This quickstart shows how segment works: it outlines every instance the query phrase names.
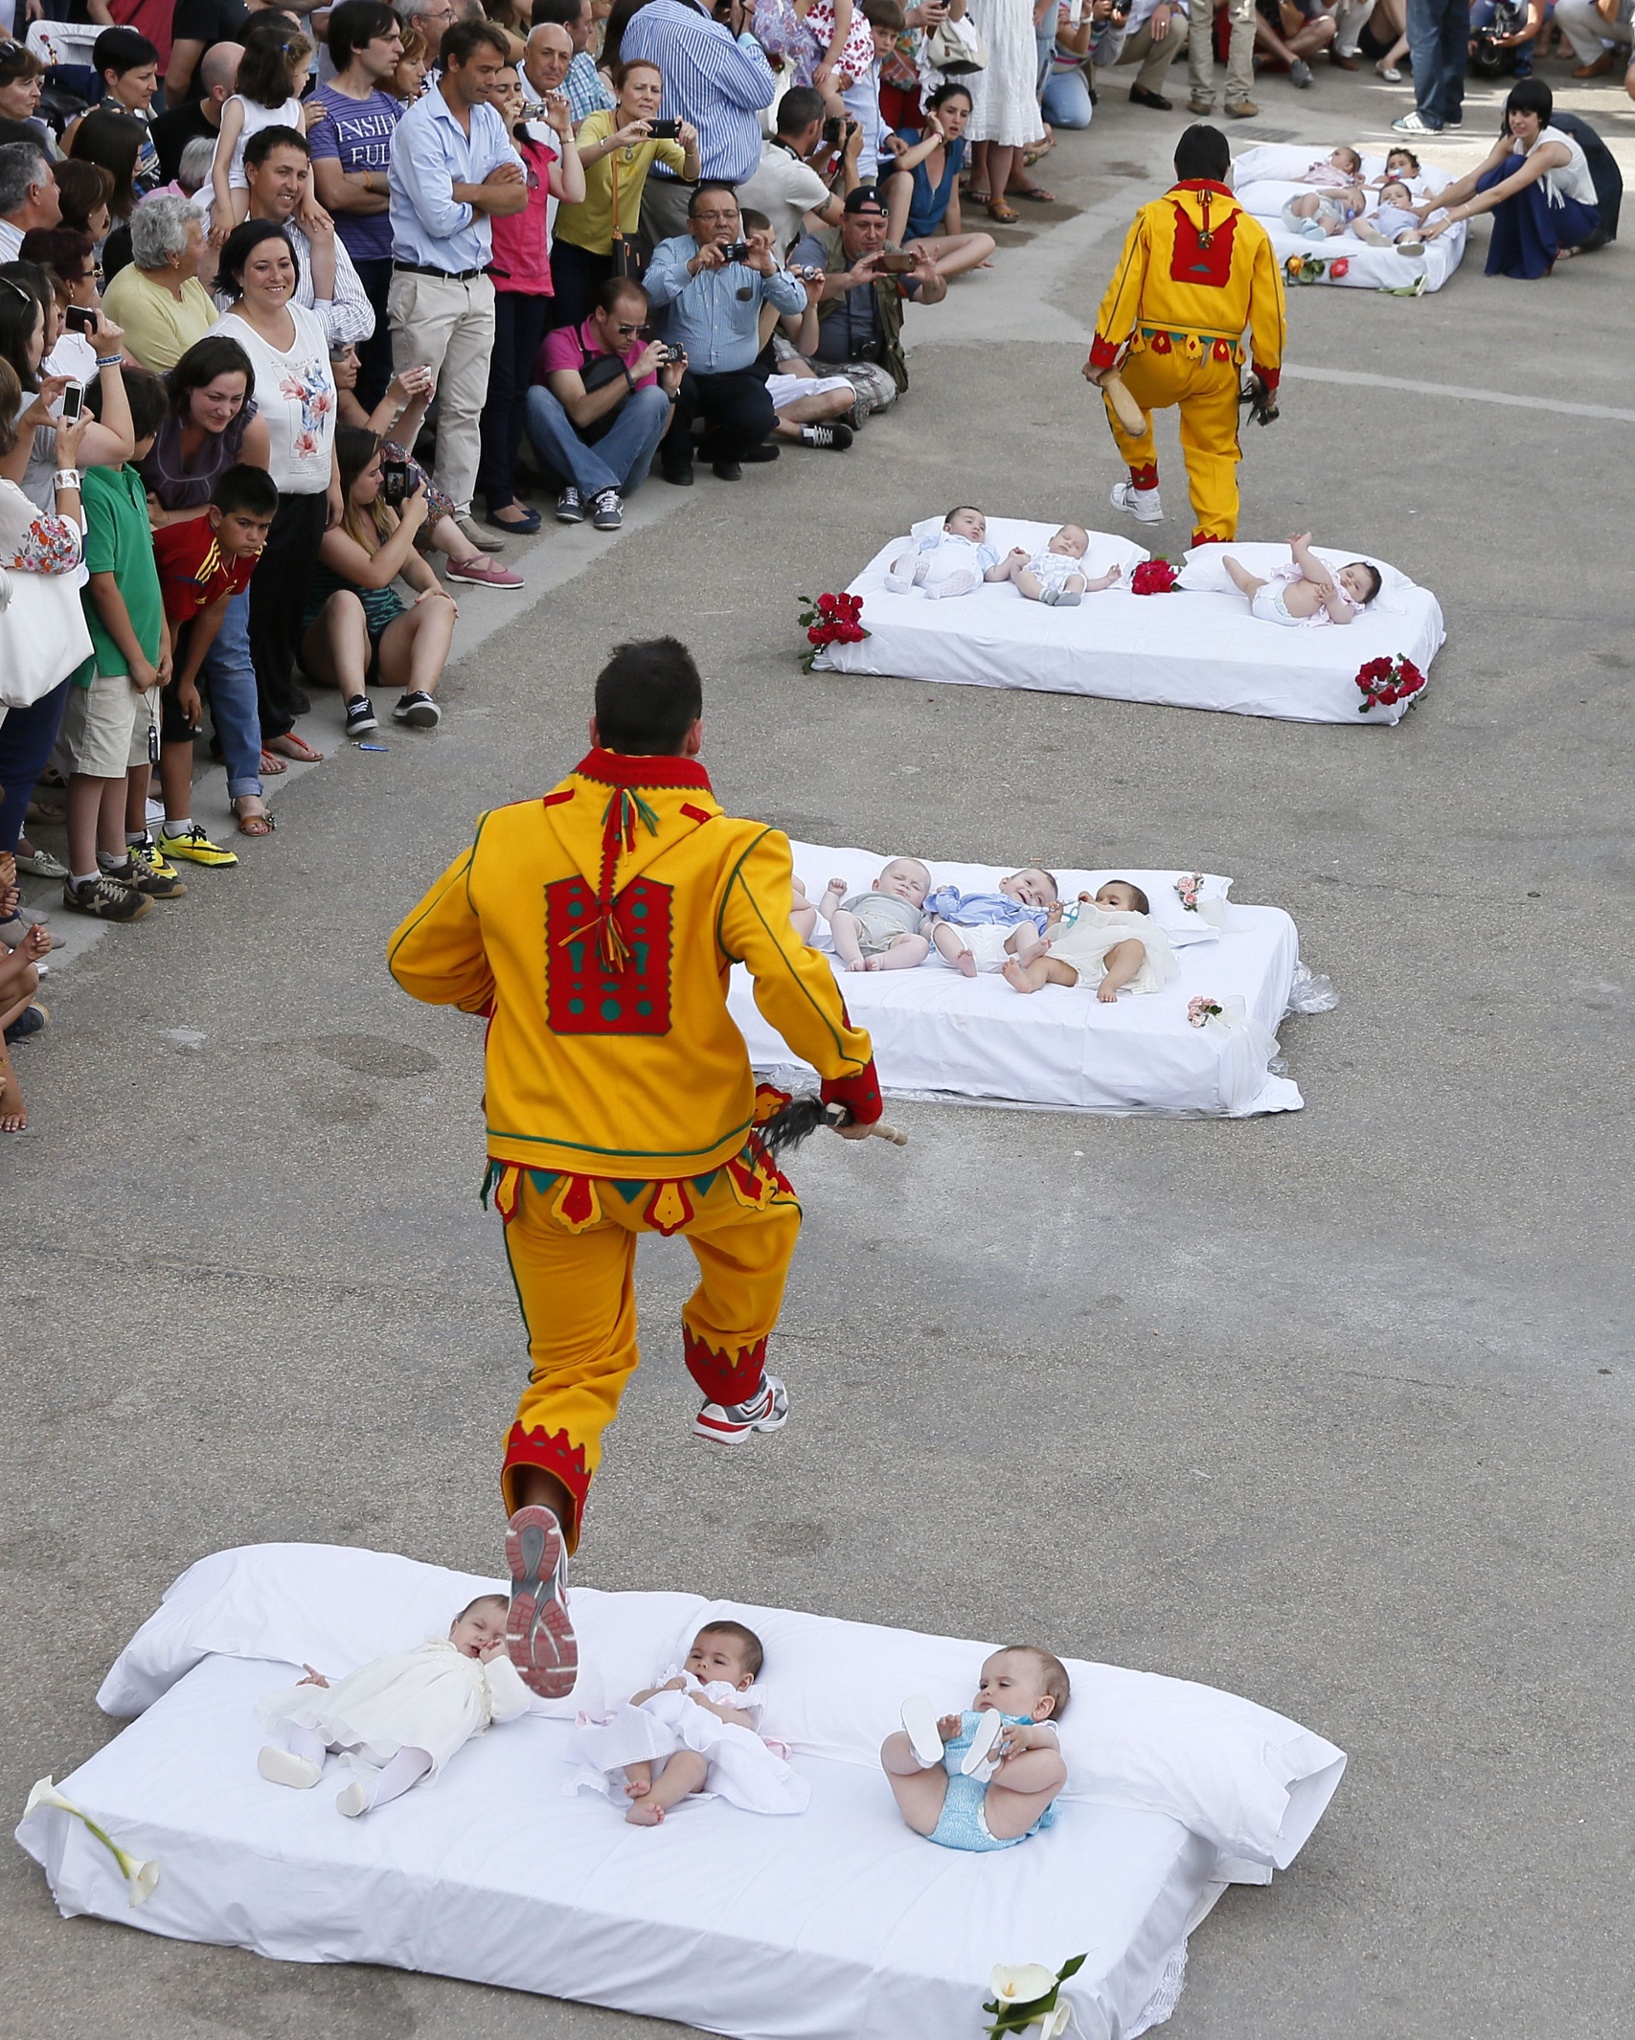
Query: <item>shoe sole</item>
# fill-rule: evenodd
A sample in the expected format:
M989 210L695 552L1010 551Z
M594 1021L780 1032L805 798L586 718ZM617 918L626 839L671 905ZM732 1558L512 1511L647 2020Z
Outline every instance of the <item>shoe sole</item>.
M996 1710L985 1713L973 1735L971 1746L962 1759L960 1768L963 1776L973 1776L987 1764L993 1747L1003 1733L1005 1724L1001 1715Z
M565 1547L559 1522L553 1511L540 1504L521 1508L510 1518L505 1541L505 1557L512 1581L506 1632L507 1652L524 1683L539 1697L550 1700L566 1697L573 1689L578 1669L577 1643L559 1582L565 1570Z
M65 901L65 906L69 910L116 925L128 924L142 918L151 910L152 900L145 895L140 897L140 905L133 911L116 915L101 912L96 909L73 905Z
M508 578L500 579L492 575L462 572L450 567L447 574L447 579L461 584L515 590L525 585L520 576L511 576L508 570L503 570Z
M916 1695L905 1700L901 1709L901 1723L917 1758L928 1769L941 1765L943 1758L943 1745L936 1726L937 1718L930 1699Z
M394 711L394 720L403 725L418 728L430 728L438 726L441 719L440 713L427 713L423 708L416 708L403 715L397 715Z
M622 520L615 520L593 519L593 528L598 531L609 532L622 530Z
M366 721L351 722L345 725L344 735L349 738L376 732L380 726L377 719L372 718Z
M231 867L238 863L237 854L218 851L209 853L178 849L172 849L166 854L205 868Z

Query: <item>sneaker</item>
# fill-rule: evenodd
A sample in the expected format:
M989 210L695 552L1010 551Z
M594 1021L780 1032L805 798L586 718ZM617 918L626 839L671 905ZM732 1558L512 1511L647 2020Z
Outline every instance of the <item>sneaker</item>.
M1297 57L1290 63L1289 72L1291 83L1297 88L1303 89L1311 86L1313 82L1313 74L1309 64L1303 59Z
M840 422L802 425L800 437L802 445L823 450L848 450L852 444L854 435L852 429Z
M572 1691L577 1675L577 1646L569 1612L566 1587L566 1545L556 1513L544 1505L520 1507L510 1518L505 1539L505 1558L512 1578L506 1629L507 1653L526 1686L539 1697L558 1700Z
M392 711L394 721L420 728L436 727L441 721L441 711L436 701L429 694L415 690L404 693Z
M139 871L163 878L174 879L179 875L160 853L151 836L144 836L142 841L128 845L128 856Z
M238 860L236 853L215 844L198 824L194 823L179 835L173 835L166 829L161 830L158 847L168 857L177 857L212 868L237 866Z
M465 560L450 563L445 575L449 581L504 589L519 589L525 585L523 578L497 561L477 555Z
M555 515L558 521L570 524L581 523L584 517L583 502L576 486L567 486L559 494L555 508Z
M1141 523L1155 523L1163 520L1159 491L1156 487L1144 490L1137 489L1133 483L1127 481L1114 486L1109 496L1113 507L1132 515Z
M789 1402L786 1386L778 1377L766 1375L760 1392L750 1401L736 1405L725 1405L706 1400L693 1422L693 1435L722 1443L737 1444L757 1432L772 1432L782 1428L788 1418Z
M765 464L777 461L781 457L779 446L768 443L739 447L736 457L740 463L755 464Z
M347 702L345 706L345 736L352 738L377 730L379 726L377 717L369 697L366 693Z
M64 883L63 903L66 908L110 922L127 923L141 918L150 911L152 902L136 890L103 873L76 886L71 879Z
M136 857L137 846L133 846L131 859L124 865L104 875L150 899L169 899L183 897L189 889L172 868L157 858L157 852L152 853L159 868L151 868Z
M1461 130L1463 125L1462 113L1446 117L1443 124L1443 132L1456 132Z
M66 880L70 875L69 868L50 853L37 847L26 853L20 849L14 854L18 872L28 872L35 876L51 879Z
M1245 119L1257 117L1260 112L1259 104L1245 97L1244 99L1226 102L1225 111L1229 118Z
M1412 135L1424 136L1441 132L1440 128L1432 125L1423 119L1417 109L1411 110L1391 123L1392 131Z
M592 498L591 507L593 528L602 531L616 531L622 528L622 505L620 495L616 489L608 488L599 492Z

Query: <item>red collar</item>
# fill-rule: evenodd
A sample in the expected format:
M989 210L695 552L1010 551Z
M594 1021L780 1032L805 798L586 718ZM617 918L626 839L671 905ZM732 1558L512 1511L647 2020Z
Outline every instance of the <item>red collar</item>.
M1198 193L1207 192L1231 198L1236 196L1227 185L1213 180L1196 179L1194 180L1182 180L1172 187L1172 191L1185 191Z
M622 754L596 747L574 769L575 774L599 784L617 788L687 788L713 792L706 769L695 760L676 756L657 756Z

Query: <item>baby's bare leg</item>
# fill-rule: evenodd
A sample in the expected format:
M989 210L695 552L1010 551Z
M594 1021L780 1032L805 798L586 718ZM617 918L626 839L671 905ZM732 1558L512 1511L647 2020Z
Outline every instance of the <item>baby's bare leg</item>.
M846 910L837 908L829 916L830 926L836 952L848 970L858 971L866 968L861 946L859 925L856 915Z
M1007 962L1002 968L1002 974L1017 992L1034 993L1048 984L1072 986L1078 983L1078 971L1055 958L1047 950L1024 963L1017 961Z
M1267 584L1264 580L1253 575L1231 556L1223 556L1222 565L1235 586L1252 601L1256 593Z
M628 1795L633 1801L645 1797L652 1788L652 1761L643 1761L626 1766L623 1774Z
M978 976L976 963L968 945L957 929L947 922L938 921L934 927L932 939L940 954L969 979Z
M1390 245L1386 237L1367 219L1360 217L1351 222L1350 232L1370 246L1385 246Z
M1027 1833L1066 1784L1066 1768L1058 1750L1040 1748L1026 1751L1002 1763L988 1786L984 1808L988 1829L996 1839L1006 1840Z
M866 968L873 971L902 969L917 966L929 955L930 942L924 935L906 933L895 936L885 951L868 959Z
M1136 938L1126 938L1108 951L1105 960L1105 971L1097 989L1098 1000L1105 1003L1113 1003L1120 988L1131 981L1139 971L1145 958L1145 944Z
M947 1776L941 1765L927 1768L920 1766L907 1733L899 1731L888 1737L881 1748L881 1762L905 1822L917 1833L928 1836L935 1830L941 1817L947 1786Z
M1043 584L1039 577L1025 567L1019 567L1013 577L1015 586L1023 597L1031 601L1039 601L1043 593Z
M1023 966L1048 952L1048 945L1037 929L1028 923L1018 927L1007 940L1006 948Z
M708 1773L708 1759L698 1752L683 1749L667 1759L659 1776L642 1799L627 1810L626 1822L642 1826L655 1826L661 1823L667 1811L684 1797L703 1788Z

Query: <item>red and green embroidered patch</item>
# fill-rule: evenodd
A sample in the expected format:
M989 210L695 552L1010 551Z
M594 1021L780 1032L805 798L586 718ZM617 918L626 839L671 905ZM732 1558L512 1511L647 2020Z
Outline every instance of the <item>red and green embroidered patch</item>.
M578 875L546 886L546 1015L551 1031L566 1035L663 1035L670 1028L671 888L644 877L635 879L609 909L618 940L611 945L619 961L611 966L604 962L599 902L590 886Z

